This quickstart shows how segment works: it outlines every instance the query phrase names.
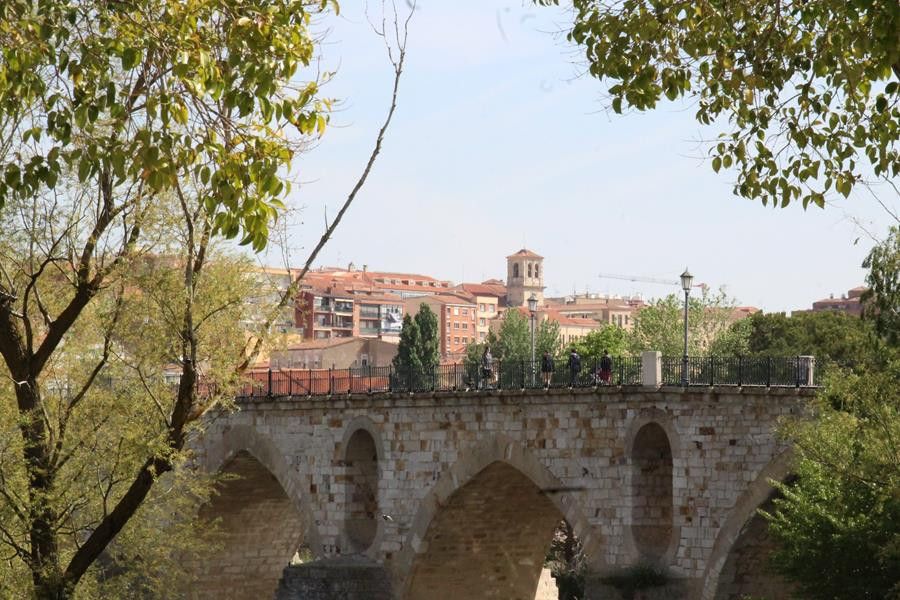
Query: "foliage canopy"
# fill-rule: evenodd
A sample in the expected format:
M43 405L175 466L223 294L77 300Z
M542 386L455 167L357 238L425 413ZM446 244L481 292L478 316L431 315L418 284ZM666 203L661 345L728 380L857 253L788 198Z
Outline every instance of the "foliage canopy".
M630 107L641 111L654 109L662 98L691 97L696 107L695 119L702 124L723 126L726 130L711 148L713 170L735 169L734 194L783 206L795 200L824 207L826 194L834 190L846 197L868 172L887 179L900 175L900 5L894 0L851 1L845 0L689 0L574 0L574 23L568 37L583 48L591 76L610 81L611 108L618 113ZM553 4L558 0L536 0L541 4Z

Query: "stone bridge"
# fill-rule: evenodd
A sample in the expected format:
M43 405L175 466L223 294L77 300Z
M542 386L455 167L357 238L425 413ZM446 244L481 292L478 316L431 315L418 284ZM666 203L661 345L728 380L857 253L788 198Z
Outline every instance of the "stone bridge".
M730 599L752 594L778 598L785 593L779 583L759 570L768 539L755 511L772 496L770 481L788 477L787 450L772 433L778 419L802 411L804 400L816 392L809 388L723 387L604 387L583 389L358 394L320 397L256 398L239 402L240 411L211 420L199 451L205 468L240 475L225 482L202 516L220 519L227 538L223 550L199 571L192 598L258 598L511 599L531 599L555 529L564 517L572 526L587 556L587 598L620 598L622 575L632 566L650 564L667 573L667 583L643 598ZM286 567L301 547L315 561Z

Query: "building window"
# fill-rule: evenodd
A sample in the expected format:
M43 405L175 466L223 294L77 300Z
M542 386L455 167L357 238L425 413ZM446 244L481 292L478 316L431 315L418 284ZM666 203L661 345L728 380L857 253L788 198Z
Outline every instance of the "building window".
M468 329L468 323L463 322L462 325L462 329Z
M480 339L484 340L486 337L486 332L480 332L479 335Z
M496 309L496 306L492 304L489 305L489 311L487 312L494 313Z
M534 267L534 277L537 278L539 277L539 265L535 264Z
M447 307L446 310L447 315L450 315L451 313L451 308L449 307Z
M451 336L449 335L447 335L446 338L447 343L449 344L451 341Z
M513 267L513 278L519 278L519 264L514 262Z
M463 337L462 339L462 343L465 344L469 343L468 342L468 337Z
M532 265L533 264L529 263L527 265L527 275L530 279L532 276Z
M479 326L486 326L486 319L484 318L480 318L479 321Z
M460 338L455 336L454 339L454 343L458 344L459 342L460 344Z
M453 307L453 315L459 315L459 308L457 307Z
M454 322L453 324L453 328L455 329L459 329L460 327L460 323L458 322Z
M482 303L480 303L479 306L479 311L481 312L485 312L485 305Z

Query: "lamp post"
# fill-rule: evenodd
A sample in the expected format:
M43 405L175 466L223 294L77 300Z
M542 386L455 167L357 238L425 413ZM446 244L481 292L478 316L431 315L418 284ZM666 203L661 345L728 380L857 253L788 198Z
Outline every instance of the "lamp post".
M531 294L527 301L530 314L531 336L531 384L533 388L535 384L535 314L537 307L538 301L534 293Z
M693 276L686 268L680 277L683 291L685 295L684 308L684 344L682 366L682 376L681 380L682 386L686 387L689 383L688 374L688 305L689 295L692 285Z

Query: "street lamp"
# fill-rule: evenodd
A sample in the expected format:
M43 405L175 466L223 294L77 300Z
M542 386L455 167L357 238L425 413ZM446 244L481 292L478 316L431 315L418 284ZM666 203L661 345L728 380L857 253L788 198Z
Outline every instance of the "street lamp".
M693 275L686 269L680 276L682 288L685 294L684 309L684 348L682 366L682 386L686 386L689 384L688 375L688 303L689 295L692 285Z
M531 335L531 382L533 388L535 384L535 313L537 309L538 300L534 293L531 294L527 301L530 313Z

